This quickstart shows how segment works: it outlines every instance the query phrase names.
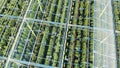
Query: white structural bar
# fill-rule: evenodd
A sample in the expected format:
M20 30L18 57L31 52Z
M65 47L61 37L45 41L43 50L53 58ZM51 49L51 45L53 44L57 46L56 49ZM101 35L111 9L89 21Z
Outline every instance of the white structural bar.
M55 22L43 20L31 18L24 17L26 18L23 20L26 20L38 22L44 22L50 24L58 25L65 26L67 24L65 23ZM10 16L12 15L6 15L0 14L1 17L6 17L12 19L21 19L21 21L23 17L17 16L12 16L14 15Z
M4 8L7 1L7 0L2 1L4 2L2 8L1 6L0 12L0 14L3 8Z
M73 27L84 28L88 29L92 29L96 30L103 31L111 32L112 30L105 28L101 28L94 26L95 27L85 26L78 25L68 24L69 28L70 26ZM55 25L59 26L62 25L60 26L65 26L67 24L65 23L55 22L42 20L38 19L29 18L25 18L26 20L27 22L27 20L30 21L41 22L45 22L46 23ZM1 14L0 15L2 17L7 17L11 19L21 19L22 21L22 17L18 16L5 15ZM115 31L118 33L120 31Z
M67 39L68 26L69 22L71 9L72 5L72 0L69 0L69 6L67 12L67 16L68 14L67 19L66 24L67 22L65 31L64 36L64 40L63 41L64 43L61 49L62 50L63 50L61 54L61 62L60 60L61 64L60 62L60 68L63 68L64 56L65 51L65 47Z
M42 64L31 62L24 61L20 60L12 59L10 57L9 62L17 63L25 65L29 65L28 66L30 65L36 67L51 68L59 68L57 67L49 66ZM0 57L1 60L7 60L7 57Z
M41 0L37 0L40 7L41 12L43 12L41 4Z
M102 11L99 16L99 18L102 16L106 9L109 5L111 3L107 3L107 4Z
M5 68L8 68L9 62L14 50L16 44L19 36L20 34L20 32L24 24L26 16L32 2L32 0L30 0L28 7L25 14L23 18L23 20L20 27L15 39L14 43L13 44L8 57L6 63Z
M48 66L43 64L35 63L31 62L23 61L12 59L9 60L12 62L16 62L22 64L28 65L28 64L32 66L37 67L50 68L58 68L56 67Z

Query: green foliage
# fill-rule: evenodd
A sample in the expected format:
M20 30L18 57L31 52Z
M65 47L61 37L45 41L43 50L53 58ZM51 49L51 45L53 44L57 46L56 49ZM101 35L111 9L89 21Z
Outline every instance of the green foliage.
M16 46L17 53L15 56L16 59L20 59L21 57L22 52L24 55L22 57L23 59L21 60L29 60L30 56L32 57L31 61L34 62L42 63L47 65L51 65L56 67L58 64L60 57L61 48L63 44L64 32L63 28L55 27L52 24L51 26L43 22L41 26L40 22L32 22L34 21L28 22L27 20L27 22L35 33L37 37L34 36L31 32L27 25L24 25L21 31L21 33L18 39L19 41L17 45ZM34 0L31 5L27 14L28 16L26 17L34 18L34 17L41 20L45 20L54 22L65 23L68 17L69 9L69 5L68 5L70 2L67 0L61 1L63 0L48 0L47 4L46 4L46 0L43 0L41 1L42 5L44 11L45 9L45 13L41 12L39 7L38 7L37 0ZM66 39L66 45L64 45L66 48L65 52L65 56L68 60L69 62L67 63L75 63L77 64L76 65L72 65L74 67L72 68L76 68L81 67L77 65L78 64L80 64L80 65L84 62L86 62L86 58L87 52L86 53L87 48L88 40L85 38L88 37L92 38L94 34L88 35L89 34L88 30L81 29L77 30L77 28L69 28L68 32L69 38ZM0 32L2 35L0 38L2 39L0 42L0 55L5 55L11 48L12 42L10 41L14 41L15 38L18 30L21 24L22 23L17 20L11 19L10 20L4 19L1 18L0 23L0 25L5 26L7 27L0 27ZM90 23L89 21L90 19L84 19L90 16L89 15L90 13L92 17L94 15L93 13L94 11L92 5L87 1L75 0L72 2L73 4L71 10L71 15L70 24L77 24L81 26L90 26L91 21ZM26 0L12 1L12 0L4 6L10 9L11 10L4 8L4 11L0 12L3 14L19 16L23 17L28 5ZM90 48L91 52L93 47L92 48L93 43L94 42L90 41ZM88 60L92 61L93 57L92 56L93 53L90 53L90 59ZM70 68L71 64L66 64L65 67ZM115 12L118 14L118 10L116 8ZM8 40L11 38L9 37L15 37L11 40ZM117 15L116 18L117 21L119 19ZM25 51L24 54L23 51L23 50L25 47ZM37 30L42 30L39 32L37 32ZM30 54L32 51L33 50L33 54ZM116 28L119 29L119 26ZM16 10L12 10L11 9L15 9ZM37 7L38 8L38 12L37 9ZM93 19L90 20L92 20L93 23ZM11 42L11 44L8 43ZM33 46L34 47L34 51L33 48ZM16 66L14 65L13 65L14 67ZM92 66L91 64L90 68ZM88 10L90 9L91 11ZM72 15L73 12L73 17ZM85 67L84 65L83 68ZM17 2L17 6L16 4Z

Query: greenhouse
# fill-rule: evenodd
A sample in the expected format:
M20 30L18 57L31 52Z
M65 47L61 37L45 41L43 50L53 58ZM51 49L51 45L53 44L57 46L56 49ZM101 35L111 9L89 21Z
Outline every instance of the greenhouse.
M120 0L0 0L0 68L120 68L120 14Z

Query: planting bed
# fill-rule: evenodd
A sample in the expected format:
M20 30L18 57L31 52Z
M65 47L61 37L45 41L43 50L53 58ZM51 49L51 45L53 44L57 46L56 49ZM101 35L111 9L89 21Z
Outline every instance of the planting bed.
M8 68L33 68L38 65L38 66L41 65L42 67L47 66L58 67L62 66L62 68L92 68L93 64L93 21L94 1L82 0L8 0L4 1L0 1L2 3L0 6L1 11L0 12L0 57L6 57L4 61L5 62L0 63L1 68L4 68L7 64L5 60L9 61L8 62Z
M93 58L92 60L93 54L92 55L93 45L93 31L92 29L88 29L88 27L93 27L93 7L94 1L81 1L77 0L75 1L73 0L71 10L71 14L69 24L72 24L77 26L73 26L71 25L68 30L67 35L67 39L65 51L64 60L64 66L62 67L69 68L79 68L77 67L83 68L88 67L92 68L92 62ZM82 28L81 26L85 26L87 28Z
M23 20L19 19L13 19L5 17L0 16L0 56L7 57L9 54L9 52L12 46L18 30L21 24L21 21ZM27 6L26 3L27 5L27 1L21 0L22 1L8 0L10 1L6 0L0 0L2 1L0 5L0 14L9 15L23 16L25 11L26 11L26 10L25 6ZM2 67L1 63L0 66ZM3 64L5 63L3 62L2 62Z
M28 7L29 0L3 0L4 2L3 5L2 4L1 11L0 11L0 14L4 14L5 15L23 16L26 10L26 8ZM2 0L1 0L2 1Z
M120 57L120 1L115 1L113 2L114 10L114 16L115 22L116 26L115 24L116 30L116 39L117 49L117 53L118 63L118 67L120 67L120 59L119 61Z
M30 21L26 22L32 27L33 33L27 26L27 24L25 24L21 32L21 34L17 43L16 47L14 51L15 51L13 57L15 59L25 61L32 62L36 63L49 65L57 67L59 63L60 59L58 58L60 58L61 48L63 44L63 42L64 28L62 27L58 27L52 24L49 24L45 23L44 25L44 22L41 26L41 23L37 22L28 22Z
M41 21L41 19L46 21L50 21L60 23L65 23L67 18L67 12L69 5L68 7L69 0L66 0L64 3L64 0L41 0L41 3L39 4L38 1L39 0L32 0L32 4L30 6L29 10L27 14L27 18L30 18L35 19L33 18L38 19L40 19ZM37 6L39 5L40 5L41 6Z
M1 15L17 16L22 17L22 16L26 15L24 14L25 12L27 13L26 17L30 19L30 21L28 20L24 21L20 21L22 20L22 18L20 18L21 20L17 19L14 19L16 20L10 18L10 24L8 23L4 23L4 21L3 17L1 17L1 21L3 21L3 23L1 23L1 32L5 32L5 30L2 29L4 28L8 29L6 31L5 38L4 37L3 33L1 33L1 40L1 49L4 48L2 47L7 48L2 50L1 55L1 56L5 56L4 55L3 51L4 53L5 51L3 50L7 50L5 55L9 55L9 51L8 51L11 47L12 45L11 40L10 41L9 45L8 43L9 39L10 36L10 39L14 39L12 41L12 42L14 41L15 37L14 32L17 34L18 29L21 24L22 23L20 22L24 23L21 30L20 29L20 34L18 40L17 38L18 42L17 41L15 49L14 51L13 58L19 60L28 61L36 63L44 64L54 66L58 66L60 59L59 59L61 51L61 46L64 44L61 44L65 41L62 41L65 30L64 32L64 26L60 27L61 25L54 26L56 25L52 24L47 24L51 22L58 22L63 23L65 22L67 17L66 12L67 14L68 1L66 0L66 1L64 4L62 0L57 1L55 0L42 0L41 2L43 11L41 11L41 7L37 6L39 5L37 1L38 0L25 1L25 2L23 1L19 4L18 5L19 1L17 1L11 0L6 2L4 7L2 7ZM27 3L28 3L27 6L30 4L30 8L27 8L27 7L23 9L21 8L25 7L23 3L22 5L22 2ZM38 21L39 20L44 20L48 21L49 22L48 23L44 22ZM33 21L32 20L37 18L37 22ZM28 12L22 10L27 9L27 11ZM11 4L12 8L8 6L10 6ZM7 20L8 20L9 23L9 19L4 19ZM17 30L16 32L14 31L12 30ZM10 34L6 32L11 32ZM5 39L6 42L4 42L4 40ZM40 24L44 23L43 24L43 25ZM11 29L9 28L10 26L11 28ZM19 21L18 23L16 22ZM7 46L3 46L4 45L5 45ZM16 29L15 27L16 25ZM56 26L60 26L58 27ZM12 37L11 35L12 33ZM4 43L3 45L3 41ZM31 2L31 5L30 3ZM61 6L62 5L64 6ZM62 15L64 16L61 16ZM53 52L54 51L56 52Z
M21 23L21 19L12 19L5 17L0 17L0 22L1 20L0 25L0 52L1 50L0 55L2 56L6 56L9 54L7 54L12 44L12 42L13 42L17 32ZM19 8L20 7L22 7L22 6L23 2L25 1L20 2L22 3L22 4L20 4L19 7L18 7L18 6L17 2L18 4L18 1L10 0L12 1L7 1L4 7L3 7L1 12L0 13L0 14L11 15L17 15L22 16L24 14L25 10L25 8L20 8ZM12 9L15 8L16 8L16 10ZM21 13L16 13L19 12ZM24 7L24 4L23 6Z

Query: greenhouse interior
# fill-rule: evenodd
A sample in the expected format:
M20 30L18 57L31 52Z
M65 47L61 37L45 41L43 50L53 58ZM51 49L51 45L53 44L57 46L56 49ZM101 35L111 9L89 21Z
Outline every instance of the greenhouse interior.
M120 0L0 0L0 68L120 68Z

